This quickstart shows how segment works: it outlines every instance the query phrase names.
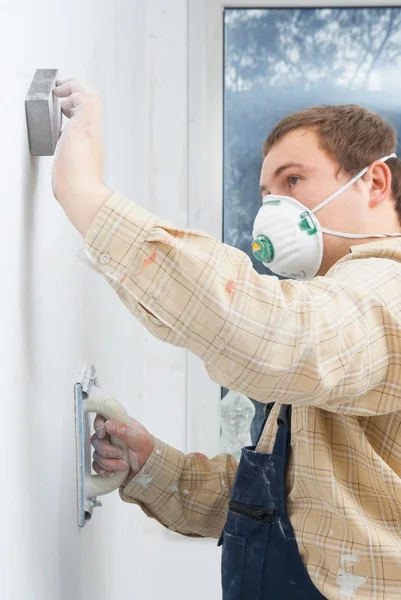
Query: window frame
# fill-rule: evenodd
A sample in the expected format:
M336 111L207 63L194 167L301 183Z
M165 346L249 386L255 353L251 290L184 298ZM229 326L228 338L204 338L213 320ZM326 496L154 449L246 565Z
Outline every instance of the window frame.
M401 0L386 0L384 5L376 0L339 0L333 1L293 0L188 0L188 211L188 226L203 231L222 241L223 225L223 132L224 56L224 12L226 8L339 8L378 7L385 8L401 7ZM200 359L188 353L187 362L187 442L188 452L199 451L212 455L219 453L220 429L217 410L221 395L221 387L210 380Z

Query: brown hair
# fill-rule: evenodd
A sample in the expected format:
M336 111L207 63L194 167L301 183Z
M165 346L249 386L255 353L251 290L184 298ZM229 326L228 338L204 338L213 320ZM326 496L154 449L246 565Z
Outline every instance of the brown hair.
M263 146L263 153L265 157L273 145L290 131L301 128L312 128L316 130L323 148L331 157L335 159L339 166L352 176L356 174L373 162L394 152L396 147L396 132L381 116L358 105L336 105L334 106L315 106L294 113L279 121L269 135ZM395 158L386 161L392 173L392 194L395 201L395 207L401 224L401 161Z

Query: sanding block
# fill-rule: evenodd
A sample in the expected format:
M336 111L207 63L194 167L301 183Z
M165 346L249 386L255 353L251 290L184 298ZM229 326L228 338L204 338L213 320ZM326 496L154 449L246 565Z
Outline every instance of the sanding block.
M38 69L35 74L27 94L25 101L25 106L28 130L30 153L35 156L53 156L60 135L62 123L62 117L59 99L53 95L52 90L55 86L58 69Z

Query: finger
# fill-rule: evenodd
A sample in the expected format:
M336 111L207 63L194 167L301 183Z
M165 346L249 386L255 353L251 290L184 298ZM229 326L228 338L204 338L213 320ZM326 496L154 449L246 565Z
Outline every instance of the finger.
M127 469L129 465L125 461L116 459L109 458L105 458L95 451L93 455L93 460L103 469L107 471L123 471Z
M115 474L114 473L114 472L107 471L103 469L94 461L92 464L92 467L95 472L96 473L102 477L109 477Z
M107 434L104 428L104 425L106 421L101 415L97 415L94 421L94 428L96 432L97 438L101 439L105 438Z
M75 79L70 79L60 85L53 88L53 92L55 96L62 97L67 97L75 93L81 93L86 95L90 94L93 90L90 86L83 82Z
M74 90L72 90L75 80L73 79L67 79L67 80L56 82L56 87L53 87L53 94L59 97L66 97L72 94Z
M148 434L144 428L138 424L137 427L134 422L132 426L122 423L114 421L108 420L104 426L107 433L116 437L127 444L131 449L136 450L138 446L138 444L148 436Z
M97 453L106 458L111 458L120 459L123 457L123 453L121 449L116 446L111 444L109 440L99 439L97 435L94 433L90 440L92 445L96 449Z
M76 79L75 77L68 77L70 78L59 79L55 81L55 84L57 87L63 85L68 82L72 81Z
M78 93L73 93L69 96L67 98L63 98L60 102L61 109L63 113L67 118L71 118L76 108L85 101L86 97L85 94L80 93L76 92Z

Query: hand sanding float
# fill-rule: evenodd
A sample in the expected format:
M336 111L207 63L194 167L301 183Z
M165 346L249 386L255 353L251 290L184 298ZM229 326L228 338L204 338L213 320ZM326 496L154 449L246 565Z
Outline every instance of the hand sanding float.
M108 494L119 488L125 481L129 473L129 468L124 471L116 471L109 477L105 478L91 472L91 447L90 443L91 433L89 413L98 413L107 420L113 420L131 425L129 417L125 409L118 401L111 397L93 393L92 388L99 385L94 365L84 364L78 371L74 388L75 426L77 498L78 525L82 528L91 517L94 508L102 505L97 499L97 496ZM129 464L128 448L126 444L110 434L111 443L121 448L123 455L122 459Z

